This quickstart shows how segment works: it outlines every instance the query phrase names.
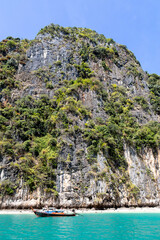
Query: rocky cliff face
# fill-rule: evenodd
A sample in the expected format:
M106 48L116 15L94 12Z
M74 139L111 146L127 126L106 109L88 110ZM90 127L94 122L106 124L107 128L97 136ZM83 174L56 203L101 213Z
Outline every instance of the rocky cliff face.
M0 187L1 193L0 198L1 208L39 206L47 205L69 207L93 207L100 208L130 206L159 206L160 196L159 192L160 186L159 180L160 162L160 134L159 111L160 78L156 75L149 75L142 70L140 64L132 53L127 48L88 29L78 28L64 28L53 24L42 29L33 41L14 39L10 37L2 42L0 46L0 84L0 110L1 114L0 121Z

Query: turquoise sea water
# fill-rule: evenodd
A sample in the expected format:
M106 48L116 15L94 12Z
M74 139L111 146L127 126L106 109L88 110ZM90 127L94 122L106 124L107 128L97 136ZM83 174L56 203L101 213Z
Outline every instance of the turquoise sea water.
M6 240L7 239L39 239L37 240L46 239L53 239L57 240L61 239L74 240L93 240L97 239L120 240L137 240L141 239L156 240L160 240L160 214L138 214L130 213L132 214L120 213L102 213L100 214L84 214L80 216L72 217L39 218L34 215L0 215L0 239Z

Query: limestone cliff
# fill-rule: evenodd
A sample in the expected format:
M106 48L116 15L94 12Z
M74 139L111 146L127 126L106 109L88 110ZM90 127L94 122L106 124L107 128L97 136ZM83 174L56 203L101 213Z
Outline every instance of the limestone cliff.
M40 31L33 41L8 38L0 43L0 162L0 200L1 208L9 208L13 207L26 208L32 206L39 207L45 205L69 207L93 207L100 208L130 206L158 206L160 199L160 184L159 180L160 162L160 125L159 121L160 107L160 77L155 74L149 75L143 70L133 54L124 46L104 37L89 29L77 28L65 28L51 24Z

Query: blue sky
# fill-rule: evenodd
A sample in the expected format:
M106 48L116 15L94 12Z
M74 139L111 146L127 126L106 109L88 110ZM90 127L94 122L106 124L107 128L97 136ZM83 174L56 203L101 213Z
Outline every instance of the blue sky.
M159 15L160 7L160 0L6 0L8 1L0 0L0 41L8 36L33 39L41 28L51 23L67 26L86 27L95 30L99 33L103 34L108 38L112 38L118 43L126 45L135 55L140 62L144 70L150 73L156 73L160 75L160 13Z

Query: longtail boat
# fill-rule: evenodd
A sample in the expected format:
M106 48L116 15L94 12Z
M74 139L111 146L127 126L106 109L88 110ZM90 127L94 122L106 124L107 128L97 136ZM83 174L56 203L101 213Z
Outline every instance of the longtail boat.
M76 216L75 210L70 211L66 210L62 210L51 208L44 208L40 210L38 210L31 208L35 215L39 217L57 217L72 216Z

